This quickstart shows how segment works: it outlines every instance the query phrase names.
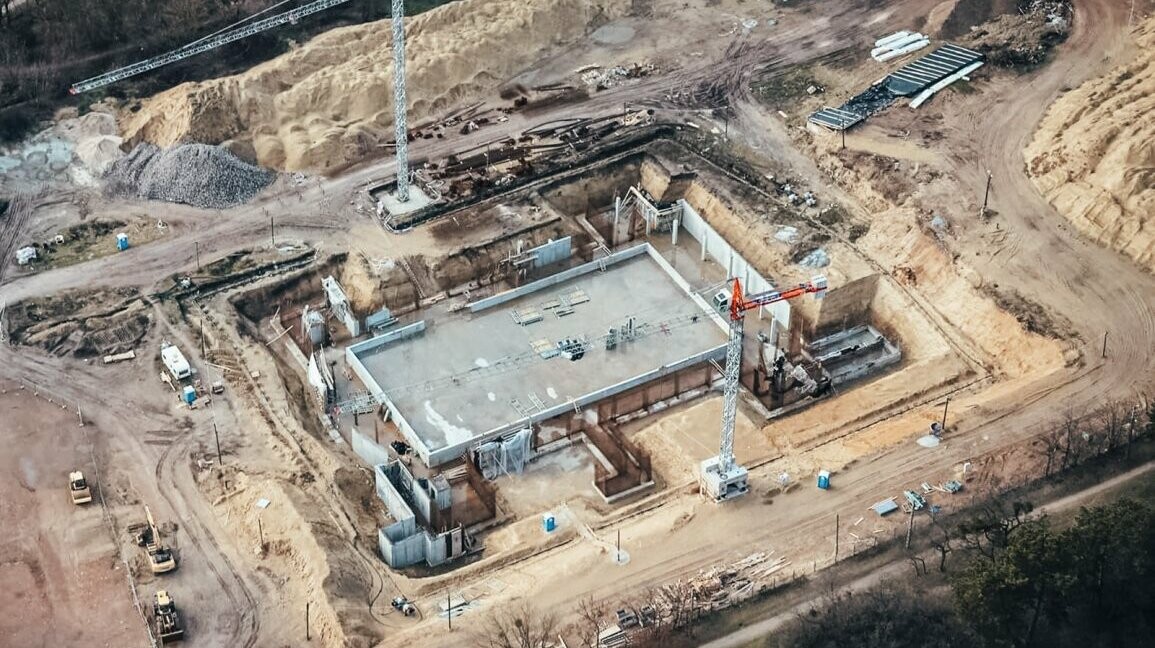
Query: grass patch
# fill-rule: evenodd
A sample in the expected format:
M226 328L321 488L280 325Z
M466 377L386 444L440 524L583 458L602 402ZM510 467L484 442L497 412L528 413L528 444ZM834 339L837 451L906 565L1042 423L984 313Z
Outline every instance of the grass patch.
M764 77L752 83L751 88L754 95L763 103L774 104L794 101L809 96L807 91L810 86L822 86L813 69L808 66L792 68L775 75Z
M39 269L51 269L77 264L116 253L116 233L128 233L130 246L139 246L161 238L169 230L159 228L151 220L137 219L127 223L119 220L96 220L84 222L67 228L58 234L64 239L62 243L54 243L54 237L48 241L34 244L41 258L35 263Z

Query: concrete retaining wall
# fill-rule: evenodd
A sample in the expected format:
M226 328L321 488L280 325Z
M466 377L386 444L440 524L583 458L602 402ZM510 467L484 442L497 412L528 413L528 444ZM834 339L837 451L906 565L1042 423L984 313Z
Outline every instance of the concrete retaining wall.
M368 465L372 467L388 463L391 459L387 448L377 443L372 439L355 428L351 428L351 446L354 452Z
M607 267L646 253L649 245L643 244L614 253L607 257L586 263L514 289L510 290L479 300L468 305L471 313L476 313L503 304L521 297L570 280L598 270L603 266Z
M727 276L740 278L745 293L758 293L778 289L763 277L715 230L705 220L685 199L677 201L683 206L681 228L701 245L703 258L708 257L714 260L727 270ZM767 312L783 326L784 330L789 330L790 318L790 306L784 301L761 308L759 313Z

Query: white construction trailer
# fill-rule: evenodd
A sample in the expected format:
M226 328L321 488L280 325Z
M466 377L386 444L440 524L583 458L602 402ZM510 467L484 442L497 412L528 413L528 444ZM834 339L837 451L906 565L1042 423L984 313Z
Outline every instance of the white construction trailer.
M177 347L167 342L162 342L161 349L161 355L163 363L175 380L182 380L191 376L191 368L189 363Z

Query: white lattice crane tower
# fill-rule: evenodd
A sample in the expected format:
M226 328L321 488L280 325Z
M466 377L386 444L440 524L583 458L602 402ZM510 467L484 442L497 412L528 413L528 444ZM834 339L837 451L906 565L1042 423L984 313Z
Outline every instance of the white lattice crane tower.
M816 276L809 282L784 291L771 291L744 296L739 279L733 279L732 293L729 303L729 320L730 325L725 366L720 451L718 456L703 461L699 471L701 493L719 502L739 497L748 491L748 470L736 462L733 451L741 368L745 314L750 310L777 302L791 299L806 294L813 294L819 299L823 297L827 288L826 277Z
M407 124L406 120L407 102L405 79L404 9L404 0L392 0L392 26L394 66L395 137L396 145L397 183L395 194L397 201L406 203L409 199L409 169L407 151Z

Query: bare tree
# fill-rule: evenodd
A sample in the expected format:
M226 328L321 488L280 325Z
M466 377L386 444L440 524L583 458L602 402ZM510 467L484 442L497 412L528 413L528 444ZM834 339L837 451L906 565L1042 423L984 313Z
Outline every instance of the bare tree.
M557 636L556 627L556 617L550 613L545 613L532 607L527 602L496 610L474 636L474 645L483 648L548 648L554 645Z
M596 648L599 635L603 628L604 619L607 611L604 602L597 601L591 595L579 600L578 609L580 621L575 624L574 632L579 636L583 646L590 648Z
M949 530L936 517L932 515L932 526L939 531L939 536L931 535L931 545L940 553L939 572L945 572L947 555L953 551Z
M1059 427L1055 427L1040 437L1040 440L1043 445L1046 461L1044 473L1044 477L1049 477L1055 464L1055 460L1064 447L1064 438L1063 430Z
M1009 545L1011 535L1025 522L1033 507L1032 503L1016 501L1009 503L1001 499L996 498L978 508L971 517L958 525L958 537L965 546L992 563L1002 550Z

